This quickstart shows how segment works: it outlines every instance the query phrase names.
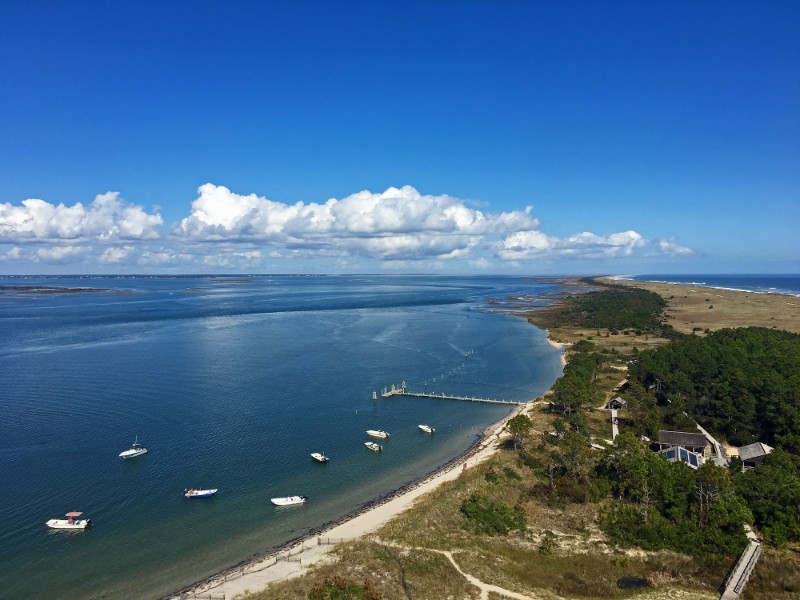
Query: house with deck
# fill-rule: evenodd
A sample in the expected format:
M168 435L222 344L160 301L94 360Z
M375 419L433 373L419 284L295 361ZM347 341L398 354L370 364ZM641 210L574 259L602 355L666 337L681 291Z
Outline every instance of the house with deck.
M618 410L626 407L627 401L621 397L618 396L608 401L607 405L607 409Z
M693 469L697 469L705 462L706 454L709 443L705 435L699 433L679 432L660 430L658 440L661 455L671 462L682 462Z
M739 457L742 461L743 465L743 469L753 468L762 463L767 455L772 452L773 448L768 445L761 442L757 442L753 444L738 448Z

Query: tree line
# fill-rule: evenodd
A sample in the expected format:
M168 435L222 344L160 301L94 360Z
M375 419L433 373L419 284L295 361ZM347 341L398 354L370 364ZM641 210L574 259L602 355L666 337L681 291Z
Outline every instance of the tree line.
M565 325L665 334L674 340L658 349L635 352L625 393L629 416L625 424L632 433L618 436L614 445L603 451L592 451L582 412L597 398L596 371L607 357L588 342L578 343L563 375L554 386L554 406L563 413L554 423L554 435L545 435L538 448L522 447L520 459L540 477L535 493L549 502L604 502L600 526L616 541L655 550L669 548L709 560L738 553L746 543L742 524L754 523L767 541L779 545L800 538L800 335L762 328L722 330L704 337L678 334L662 323L664 301L649 292L620 286L571 298L558 319ZM682 463L670 463L641 440L642 434L654 438L660 429L695 431L695 419L716 435L738 446L762 440L776 448L758 468L744 472L737 460L727 470L707 463L695 471Z

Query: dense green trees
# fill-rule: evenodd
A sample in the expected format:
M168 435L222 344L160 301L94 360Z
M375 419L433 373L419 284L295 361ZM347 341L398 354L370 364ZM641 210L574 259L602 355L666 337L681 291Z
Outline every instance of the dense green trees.
M614 540L651 549L670 548L701 557L737 554L745 543L742 524L754 523L768 541L778 544L800 539L800 459L796 455L800 450L800 335L762 328L722 330L704 337L685 336L657 349L639 352L630 368L626 393L628 415L635 435L622 434L601 458L591 453L584 430L571 421L582 422L584 409L593 401L597 369L603 358L587 343L580 345L553 389L556 403L564 408L565 415L553 423L558 436L539 465L549 496L583 501L609 494L615 501L605 509L601 525ZM642 443L638 436L655 437L660 428L693 431L695 419L713 432L739 446L761 440L778 448L756 470L722 469L709 462L696 471L680 463L670 463Z
M630 384L626 394L630 414L637 432L653 436L659 427L692 431L694 418L712 432L739 446L761 441L778 448L758 468L749 471L731 470L733 487L728 482L699 480L692 510L701 529L715 522L722 523L741 514L740 507L730 499L735 496L748 505L756 525L768 541L778 544L791 540L800 540L800 470L797 455L800 451L800 335L763 328L724 329L704 337L688 336L660 348L641 352L635 364L629 368ZM719 537L713 530L705 534L712 539ZM727 499L722 504L716 503L717 498ZM716 502L706 502L708 496Z
M788 540L800 540L800 459L776 448L756 469L736 473L734 477L736 490L746 500L754 515L756 524L767 541L780 545Z
M743 498L737 494L729 471L707 463L695 472L682 463L671 463L650 450L634 437L624 433L615 440L615 445L607 451L595 470L595 477L605 481L611 493L619 502L610 505L602 520L603 529L615 540L653 550L671 548L700 557L711 558L725 554L737 554L746 544L742 524L752 522L753 518Z
M554 394L554 402L562 408L563 412L569 415L578 411L584 406L590 405L593 398L594 386L598 367L604 360L601 354L594 352L579 352L572 355L564 370L563 374L554 384L551 388Z
M766 328L723 329L705 337L688 336L656 350L643 351L630 369L631 380L637 381L651 396L649 402L659 402L663 421L670 426L678 425L686 411L706 427L739 446L758 441L781 447L792 453L800 453L800 335ZM639 390L636 404L638 410L647 404Z
M600 328L615 331L629 330L656 335L669 335L673 333L671 327L663 323L663 312L667 304L659 295L645 290L616 285L608 285L602 290L579 295L569 298L566 308L560 312L556 318L556 325L569 325L587 328Z

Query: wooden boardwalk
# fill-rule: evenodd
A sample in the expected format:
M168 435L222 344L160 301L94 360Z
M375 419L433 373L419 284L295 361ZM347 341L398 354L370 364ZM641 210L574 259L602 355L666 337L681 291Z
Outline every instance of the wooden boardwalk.
M450 395L439 393L416 392L410 391L404 388L394 388L390 390L386 390L380 395L384 398L388 398L394 396L405 396L438 399L452 400L481 403L508 405L524 405L528 402L521 402L462 396Z
M748 544L721 588L721 593L720 600L737 600L739 597L761 553L762 549L761 542L752 531L749 526L745 525L745 531L748 538Z

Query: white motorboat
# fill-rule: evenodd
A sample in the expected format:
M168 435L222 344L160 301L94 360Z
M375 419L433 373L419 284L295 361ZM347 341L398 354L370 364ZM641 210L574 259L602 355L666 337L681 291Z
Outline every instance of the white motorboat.
M64 515L68 518L64 519L52 519L47 521L46 525L52 529L67 530L85 530L91 527L92 523L90 519L77 519L84 513L80 512L69 512Z
M147 448L138 443L138 435L135 440L130 449L127 450L120 453L119 456L125 460L137 457L142 455L148 452Z
M365 442L365 446L369 449L373 451L379 452L382 451L383 448L384 447L374 442L368 441L369 442Z
M184 489L184 496L187 498L204 498L213 497L217 493L218 489Z
M322 463L328 463L330 459L326 456L323 454L316 452L310 454L311 457L316 461Z
M366 432L369 436L384 439L389 438L390 436L387 432L380 430L367 430Z
M272 498L271 501L273 505L280 506L287 506L303 504L308 500L307 496L302 495L300 496L294 496L278 498Z
M425 424L421 424L417 426L419 427L419 429L426 433L427 433L431 434L435 432L435 429Z

